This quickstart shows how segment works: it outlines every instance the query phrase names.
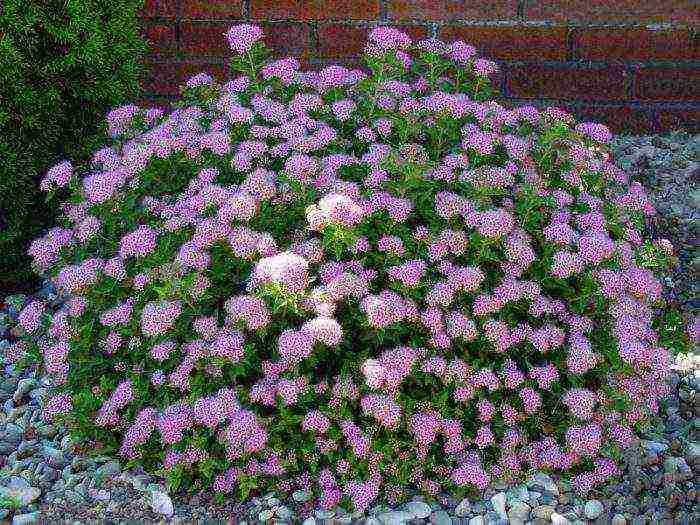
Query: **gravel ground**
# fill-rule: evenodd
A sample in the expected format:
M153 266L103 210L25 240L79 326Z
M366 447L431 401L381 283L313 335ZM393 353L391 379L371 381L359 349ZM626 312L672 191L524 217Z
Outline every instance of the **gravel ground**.
M123 471L119 463L108 457L89 456L71 441L64 430L41 421L40 409L50 386L37 368L19 372L5 364L0 389L0 522L16 525L35 523L297 523L327 525L363 524L376 525L430 523L434 525L458 525L633 524L700 524L700 439L700 405L697 392L700 385L700 359L696 352L677 357L670 378L672 391L654 427L624 454L624 473L618 481L588 494L585 500L572 493L567 482L538 472L525 484L511 488L495 485L486 489L479 499L456 501L444 495L440 504L426 504L418 495L404 505L377 505L363 515L349 513L340 507L328 512L320 511L303 491L284 495L267 494L242 503L233 500L217 507L208 495L167 494L163 481L137 471ZM697 281L700 268L697 237L700 202L700 135L670 134L659 136L615 136L612 147L617 164L646 186L661 216L649 223L650 235L669 237L677 251L678 265L664 280L666 301L678 303L691 326L698 313ZM51 300L54 309L63 304L48 283L33 297L15 296L5 298L5 308L0 311L0 364L6 347L13 340L16 315L26 301L39 297Z

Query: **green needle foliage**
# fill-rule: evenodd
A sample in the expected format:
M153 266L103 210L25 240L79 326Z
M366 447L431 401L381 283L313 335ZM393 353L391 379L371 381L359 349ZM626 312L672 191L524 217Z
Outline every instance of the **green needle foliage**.
M144 68L139 59L149 50L147 44L138 34L137 13L143 5L143 0L3 0L0 16L0 254L0 291L33 291L41 281L30 269L30 259L26 252L30 241L54 222L59 212L56 206L47 206L37 184L48 168L61 159L72 158L77 165L88 160L91 153L105 143L104 116L111 108L140 97Z

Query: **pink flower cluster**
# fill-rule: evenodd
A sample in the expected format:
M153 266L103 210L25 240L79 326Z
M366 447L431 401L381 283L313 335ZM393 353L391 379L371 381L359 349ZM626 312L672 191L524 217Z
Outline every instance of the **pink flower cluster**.
M317 205L313 205L306 209L306 214L310 229L316 231L321 231L327 224L335 224L343 226L347 228L353 228L361 222L365 213L363 208L349 197L345 195L335 194L329 194L320 199Z
M253 44L260 40L262 38L263 34L260 27L248 24L243 24L231 27L229 31L225 34L231 49L240 54L243 54L249 51Z
M288 293L293 294L302 292L308 285L308 273L309 263L302 257L290 252L286 252L258 260L253 273L253 279L251 283L253 286L261 284L276 284L280 286Z

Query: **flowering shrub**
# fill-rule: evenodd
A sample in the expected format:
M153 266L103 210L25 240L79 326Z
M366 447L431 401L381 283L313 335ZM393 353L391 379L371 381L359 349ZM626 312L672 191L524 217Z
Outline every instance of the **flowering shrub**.
M643 188L610 162L608 128L594 123L575 124L571 116L555 108L506 109L489 100L495 63L477 58L469 44L428 40L415 43L395 28L378 27L370 33L364 58L372 75L334 65L317 72L301 72L294 57L268 62L259 27L245 25L230 28L233 80L220 85L204 73L189 79L171 116L126 105L107 115L113 145L96 152L90 172L78 176L68 160L51 169L41 187L50 192L70 191L62 224L31 244L32 263L70 297L63 310L48 320L41 303L28 304L18 319L27 334L14 350L33 350L28 336L44 327L49 331L34 350L56 381L56 391L45 407L45 415L72 426L77 437L167 477L173 487L209 488L218 494L300 488L312 491L324 508L346 501L363 510L381 494L400 499L410 485L430 495L442 489L460 495L499 479L512 482L533 469L569 472L582 492L617 474L616 457L658 406L665 392L671 339L656 317L662 286L649 268L668 264L673 249L666 240L643 240L644 216L654 213Z

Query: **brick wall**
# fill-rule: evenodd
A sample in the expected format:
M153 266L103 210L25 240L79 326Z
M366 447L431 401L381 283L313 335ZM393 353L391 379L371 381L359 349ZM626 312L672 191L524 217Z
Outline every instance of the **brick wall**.
M267 42L277 57L296 56L302 60L302 67L315 69L333 63L363 68L359 57L369 29L377 25L395 25L416 39L433 36L449 42L459 38L476 47L480 56L496 61L502 69L494 80L500 91L498 101L507 107L530 104L542 107L552 105L567 109L579 119L606 123L614 132L651 133L680 128L700 133L700 6L697 0L191 0L147 0L141 16L142 31L153 47L146 64L152 69L146 88L149 101L167 107L170 100L177 98L178 86L194 74L205 71L222 80L228 78L228 53L223 33L232 25L245 21L263 25Z

